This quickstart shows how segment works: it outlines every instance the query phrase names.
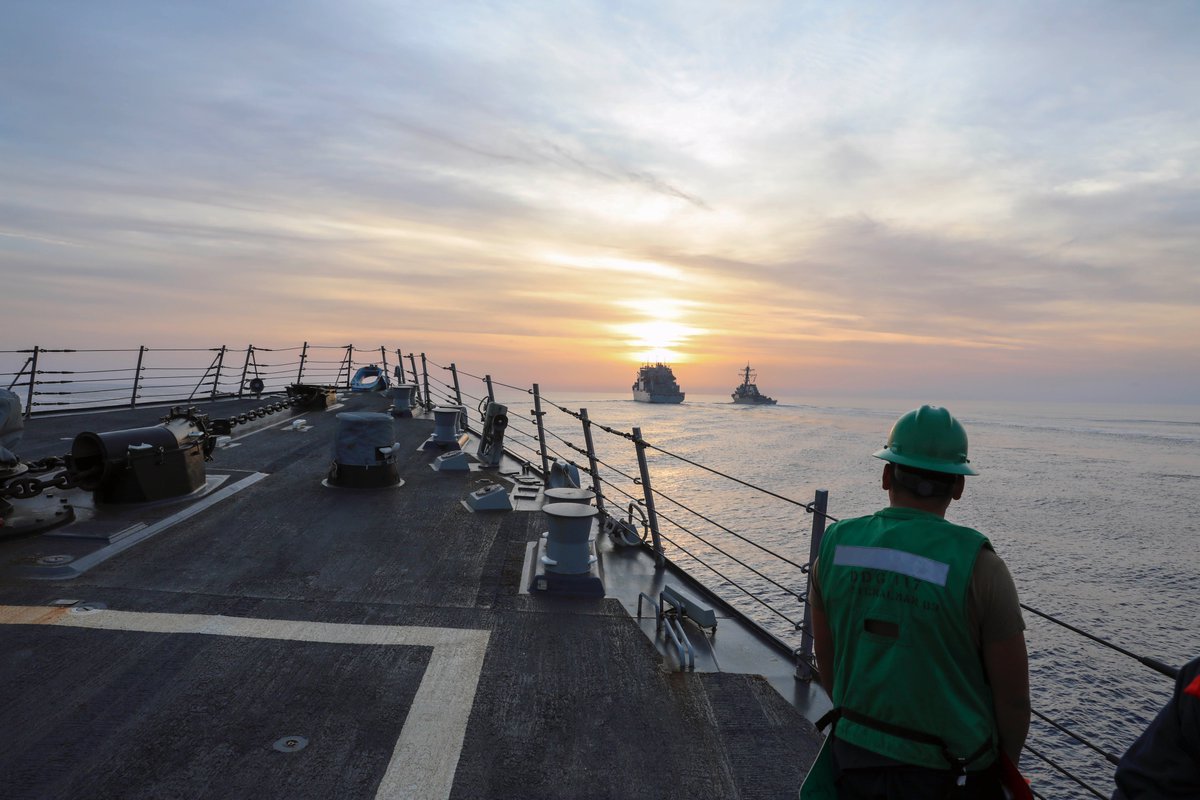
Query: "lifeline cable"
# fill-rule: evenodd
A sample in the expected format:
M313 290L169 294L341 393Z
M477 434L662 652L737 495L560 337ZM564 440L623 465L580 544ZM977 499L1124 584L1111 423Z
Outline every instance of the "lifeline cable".
M113 393L117 392L128 393L128 387L122 387L118 388L111 387L107 388L67 391L43 391L37 390L32 393L36 396L54 396L92 394L108 392ZM54 382L45 382L49 384Z
M534 441L538 441L536 435L512 426L510 425L505 432L506 433L505 440L506 442L511 441L519 443L516 439L511 437L518 435Z
M678 543L667 534L659 532L663 539L756 602L760 604L793 626L795 630L804 632L803 624L784 614ZM808 601L805 595L795 593L737 559L686 528L662 513L658 514L681 530L693 536L724 555L741 564L801 602ZM608 480L602 477L601 482L609 486L630 500L640 505L645 501L635 496Z
M777 559L795 567L803 572L805 567L785 557L780 555L744 536L720 524L701 513L694 510L682 503L656 489L651 489L654 493L685 510L757 548Z
M462 396L469 399L473 400L477 403L483 402L484 398L478 397L469 393L465 391L461 391Z
M90 374L113 373L124 373L133 372L132 368L115 368L111 369L91 370L38 370L38 375L57 374ZM19 373L1 373L4 375L14 375Z
M546 449L556 457L556 458L568 463L575 463L568 458L564 455L548 444L547 443Z
M774 585L787 594L791 595L799 601L805 602L801 595L789 589L733 555L663 513L659 511L657 515L685 533L702 542L731 560L741 565L768 582ZM720 576L729 580L724 574Z
M1021 603L1022 608L1102 645L1106 646L1120 653L1136 660L1159 673L1174 680L1178 678L1179 672L1178 668L1171 667L1156 659L1140 656L1130 651L1060 620L1048 614Z
M516 430L536 438L536 427L523 418L517 415L509 415L509 421L508 425L509 429Z
M637 485L641 483L640 479L630 475L597 457L596 459L597 463L606 467L610 470L624 477Z
M631 433L617 430L589 419L589 424L614 435L633 441L637 444L648 447L712 473L787 502L804 508L807 513L818 514L831 521L838 522L836 518L826 512L817 511L815 502L803 503L776 493L693 461L666 450L636 437ZM582 419L582 415L571 411L551 401L546 400L553 406L563 412L578 419Z
M140 351L130 348L108 349L56 349L38 348L36 351L42 354L47 353L135 353ZM34 349L19 349L21 350L0 351L8 353L33 353Z
M532 394L532 388L514 386L492 378L491 380L492 384L502 386L527 394ZM473 378L482 382L486 382L487 378L472 374L456 367L457 374ZM430 360L429 363L435 366L441 366ZM442 366L441 369L448 369L450 368Z
M718 576L753 600L759 603L775 614L794 626L796 630L803 630L801 622L795 621L765 602L743 587L723 574L712 566L677 543L665 534L660 533L660 536L676 548Z
M601 476L601 483L608 485L616 491L622 494L627 498L640 505L645 501L627 492L615 484Z
M686 505L665 494L655 489L653 489L654 494L658 495L700 518L761 550L771 556L791 565L804 572L807 570L807 567L796 563L787 558L780 555L744 536L726 527L706 516L692 509ZM640 479L629 475L597 458L597 462L603 464L611 470L618 473L630 480L634 483L640 485L641 483ZM547 432L559 439L569 446L586 455L586 452L569 442L568 442L547 429ZM682 528L686 531L687 529L682 526L672 521L678 527ZM808 510L808 506L800 504ZM648 446L654 446L646 444Z
M1119 757L1102 749L1096 745L1073 732L1061 724L1049 718L1035 709L1031 709L1031 713L1038 717L1038 718L1101 755L1108 761L1115 766L1119 763Z
M640 444L704 470L789 503L803 508L810 513L821 514L827 519L834 522L839 521L827 513L817 511L810 502L806 504L714 469L671 452L647 442L643 439Z
M515 440L510 440L505 443L507 444L512 444L523 448L529 451L535 455L541 455L535 448L531 447L523 442ZM527 460L526 463L530 463Z
M1027 743L1023 747L1032 754L1081 787L1102 800L1109 800L1108 796L1102 794L1069 771Z
M516 386L493 379L491 383L508 388L527 394L532 394L532 388L528 388Z
M584 455L588 455L586 451L569 441L563 438L546 427L545 432L554 438L558 440L568 447Z

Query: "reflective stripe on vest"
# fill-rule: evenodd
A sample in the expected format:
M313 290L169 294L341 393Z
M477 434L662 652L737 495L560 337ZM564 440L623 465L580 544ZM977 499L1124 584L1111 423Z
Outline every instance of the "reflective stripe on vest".
M871 568L885 570L921 580L941 587L945 586L948 573L950 568L949 564L907 552L890 548L837 545L834 555L834 565L843 566Z

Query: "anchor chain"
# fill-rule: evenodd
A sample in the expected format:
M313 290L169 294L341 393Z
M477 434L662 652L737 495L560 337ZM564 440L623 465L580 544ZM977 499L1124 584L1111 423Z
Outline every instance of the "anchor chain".
M21 477L12 478L0 485L0 498L27 499L40 495L44 491L50 489L68 490L76 487L77 483L65 468L66 464L65 457L59 456L46 458L35 462L23 462L28 469ZM43 480L30 473L46 473L55 469L64 469L58 474Z
M274 414L278 412L301 406L308 402L309 398L302 395L292 395L285 399L258 407L254 409L226 418L211 419L211 433L215 435L229 435L236 426L246 424L254 420Z

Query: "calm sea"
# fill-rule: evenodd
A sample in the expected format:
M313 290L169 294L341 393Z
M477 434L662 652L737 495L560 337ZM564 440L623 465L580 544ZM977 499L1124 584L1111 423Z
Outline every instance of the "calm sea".
M969 479L963 499L953 504L947 517L985 532L1012 571L1023 603L1134 652L1178 666L1200 654L1200 619L1195 600L1200 578L1200 406L1132 406L947 402L969 430L971 459L982 475ZM811 501L817 489L829 490L829 514L840 518L870 513L887 503L879 482L883 463L870 455L882 446L894 419L920 402L784 398L774 407L736 406L725 396L689 395L683 406L648 406L618 395L548 396L569 409L586 408L592 421L623 432L639 425L646 442L797 501ZM672 557L780 637L799 644L791 620L801 619L801 605L762 575L795 592L804 590L804 575L723 528L800 564L808 561L812 517L803 510L652 449L648 451L653 487L671 499L656 499ZM1169 697L1171 682L1136 661L1026 612L1034 709L1111 753L1121 754ZM1037 718L1028 743L1107 795L1112 786L1110 764ZM640 496L634 446L626 439L594 429L609 505L628 506L626 494ZM1040 794L1052 798L1094 797L1027 752L1021 764ZM587 462L567 444L585 445L578 420L549 408L550 447L569 459ZM527 416L510 429L509 441L518 445L532 429Z

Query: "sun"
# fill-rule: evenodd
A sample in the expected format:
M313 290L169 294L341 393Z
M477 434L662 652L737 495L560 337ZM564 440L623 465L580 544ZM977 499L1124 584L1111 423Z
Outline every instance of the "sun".
M641 322L631 323L616 326L617 331L625 338L632 349L631 355L640 362L654 362L675 363L689 361L688 356L679 348L689 339L702 332L698 329L671 320L649 320Z

